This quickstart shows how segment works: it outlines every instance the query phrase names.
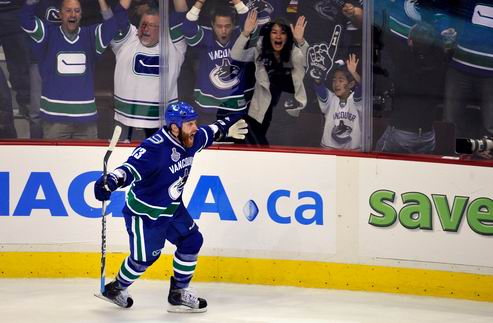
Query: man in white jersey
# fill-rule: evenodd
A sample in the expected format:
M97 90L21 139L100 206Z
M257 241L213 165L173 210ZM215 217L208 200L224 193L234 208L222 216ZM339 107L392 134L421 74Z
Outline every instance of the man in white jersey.
M146 138L152 135L161 127L159 110L160 92L160 77L159 73L160 59L160 49L159 42L160 22L159 11L155 8L148 8L142 15L138 29L130 23L126 30L113 39L111 46L116 58L116 62L114 78L114 96L115 114L114 119L129 130L126 136L130 141L133 128L143 128ZM169 67L167 85L167 101L176 101L178 97L177 88L177 81L186 51L186 44L180 30L181 24L188 9L186 0L174 0L175 11L170 16L170 25L168 47L168 53ZM105 3L107 0L98 0Z

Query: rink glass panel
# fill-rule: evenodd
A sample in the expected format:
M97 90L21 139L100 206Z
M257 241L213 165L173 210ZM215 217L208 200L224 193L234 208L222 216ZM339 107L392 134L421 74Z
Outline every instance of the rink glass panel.
M306 72L303 82L307 100L305 108L296 117L286 111L299 105L291 93L282 92L272 108L272 120L267 129L266 140L270 146L303 147L326 150L320 146L324 136L331 139L337 144L334 151L352 149L356 151L414 154L455 155L455 139L459 137L477 139L492 135L488 111L492 102L484 90L492 78L488 75L479 77L473 72L458 69L454 61L468 54L457 50L457 42L474 43L474 34L465 34L463 30L478 28L489 33L491 28L473 13L480 9L489 12L490 8L480 4L471 8L459 0L448 6L441 6L440 1L429 4L425 1L385 0L365 1L361 26L342 13L344 1L321 1L314 3L306 1L271 1L259 9L259 22L266 23L271 18L282 17L289 22L295 22L298 15L305 15L308 22L304 36L310 47L307 53ZM245 89L253 89L255 77L254 63L239 65L219 52L206 52L221 60L212 63L209 75L199 71L207 48L202 45L188 47L177 83L179 99L197 105L201 124L207 124L217 120L216 109L201 108L196 102L200 87L198 83L200 78L222 77L222 84L210 79L211 87L224 86L242 72L242 82L247 82ZM14 29L8 33L2 32L2 52L0 66L5 77L0 79L2 110L2 139L37 139L30 129L29 107L29 87L22 86L22 77L9 77L9 73L22 74L18 72L19 60L12 60L8 53L10 42L28 41L21 31ZM347 102L328 108L329 113L322 113L323 102L317 94L316 87L321 84L329 91L334 91L332 81L336 70L343 69L349 54L355 54L359 60L357 71L361 76L361 101L356 110L348 111ZM115 124L114 115L113 90L115 57L109 47L95 66L95 95L98 112L98 139L105 140L110 137ZM168 47L164 45L169 34L165 32L174 10L173 1L160 0L161 26L161 61L160 72L164 74L174 63ZM217 7L227 6L228 0L208 0L199 16L199 24L211 28L212 14ZM98 3L82 0L83 12L82 26L101 21ZM130 132L125 130L121 138L138 142L146 136L141 129L135 128ZM129 12L130 21L138 26L139 2L134 2ZM161 102L169 101L167 78L161 78ZM408 44L412 28L421 30L412 35L417 43L422 42L420 52ZM453 104L461 88L456 88L461 83L466 89L460 99L461 108ZM455 38L444 30L450 26L459 33ZM489 69L489 62L478 60L477 64ZM234 21L236 28L243 28L237 17ZM15 126L15 135L8 131L12 122ZM470 20L465 20L467 9L473 15ZM434 146L428 135L433 132L435 136ZM348 141L360 141L358 145L348 145ZM248 101L252 94L251 90L244 98ZM163 115L164 107L162 102L159 114ZM327 118L333 118L332 123L327 125ZM460 155L466 159L477 156ZM357 6L359 1L347 1ZM190 8L195 2L187 1ZM435 29L431 31L426 26L431 26Z

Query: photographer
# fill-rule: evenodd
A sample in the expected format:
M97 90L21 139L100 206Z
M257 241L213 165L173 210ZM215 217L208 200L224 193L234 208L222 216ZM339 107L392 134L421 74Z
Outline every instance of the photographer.
M390 78L394 81L395 93L393 99L393 109L390 116L390 122L384 133L375 146L377 151L404 153L433 153L436 145L435 132L433 128L433 124L437 105L441 103L443 90L445 71L447 61L445 53L437 31L432 25L424 22L419 22L412 27L409 34L407 51L389 52L391 61L397 60L407 62L398 69L389 69Z

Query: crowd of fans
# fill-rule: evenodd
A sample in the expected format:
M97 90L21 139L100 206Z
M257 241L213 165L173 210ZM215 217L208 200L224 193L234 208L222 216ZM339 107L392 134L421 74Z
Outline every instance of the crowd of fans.
M23 118L29 122L31 139L107 139L115 123L125 126L124 140L136 141L152 135L163 123L159 100L191 102L199 113L199 123L207 124L229 115L242 115L247 121L251 132L241 144L317 147L358 151L362 149L364 108L362 94L362 34L365 0L320 0L308 1L286 0L170 0L166 44L160 44L159 0L14 0L0 2L0 43L3 47L8 75L0 67L0 139L17 138L14 119ZM374 0L373 5L373 96L371 102L373 121L373 151L425 154L429 153L452 154L456 137L477 138L493 135L493 93L490 89L493 81L493 22L493 1L439 0ZM161 48L167 48L167 63L160 62ZM159 91L163 83L169 85L165 91ZM12 112L15 98L18 114ZM166 72L166 82L159 78Z

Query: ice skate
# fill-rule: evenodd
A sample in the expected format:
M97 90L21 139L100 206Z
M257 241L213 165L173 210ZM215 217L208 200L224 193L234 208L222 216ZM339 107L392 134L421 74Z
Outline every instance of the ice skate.
M207 303L205 299L195 296L188 288L182 289L176 287L176 286L174 277L171 277L171 281L168 299L169 306L168 307L168 312L177 313L199 313L207 311Z
M133 300L128 293L127 289L120 287L117 281L113 281L105 286L105 291L101 294L95 294L95 296L115 304L121 307L126 308L130 308L133 304Z

